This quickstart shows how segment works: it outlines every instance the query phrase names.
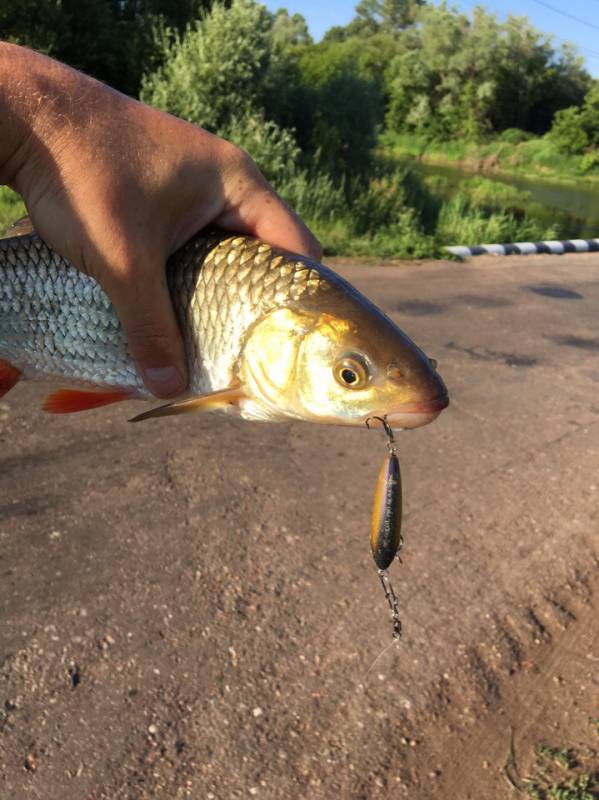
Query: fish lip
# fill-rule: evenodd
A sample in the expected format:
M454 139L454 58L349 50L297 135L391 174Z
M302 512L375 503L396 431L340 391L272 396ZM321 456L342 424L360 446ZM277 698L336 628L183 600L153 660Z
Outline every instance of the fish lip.
M407 414L426 414L439 413L445 409L449 404L449 398L447 394L443 394L431 399L406 403L398 407L395 411L387 415L390 420L394 415Z
M436 419L440 414L449 404L449 399L446 393L430 399L406 403L386 415L386 420L392 429L410 429L420 427L428 424Z

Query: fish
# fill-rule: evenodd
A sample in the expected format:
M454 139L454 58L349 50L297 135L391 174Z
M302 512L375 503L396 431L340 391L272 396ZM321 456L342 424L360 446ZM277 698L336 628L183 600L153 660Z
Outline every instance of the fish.
M392 428L415 428L433 421L448 404L448 392L433 362L395 323L347 281L322 264L248 236L212 229L198 233L168 259L166 278L184 342L190 380L185 394L166 404L138 414L132 421L185 413L216 410L254 421L302 420L335 425L362 426L369 417L384 417ZM0 397L22 380L45 381L67 385L50 393L42 408L51 413L77 412L127 400L153 400L129 352L127 339L112 304L100 285L47 246L26 220L0 241Z

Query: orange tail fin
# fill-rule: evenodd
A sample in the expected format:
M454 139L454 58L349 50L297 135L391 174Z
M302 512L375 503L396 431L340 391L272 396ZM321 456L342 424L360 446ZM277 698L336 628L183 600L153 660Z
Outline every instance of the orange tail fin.
M133 392L122 390L98 391L72 390L67 389L56 391L48 396L43 405L43 410L52 414L72 413L96 408L130 399L134 396Z
M20 377L20 371L14 367L8 362L0 359L0 398L16 385Z

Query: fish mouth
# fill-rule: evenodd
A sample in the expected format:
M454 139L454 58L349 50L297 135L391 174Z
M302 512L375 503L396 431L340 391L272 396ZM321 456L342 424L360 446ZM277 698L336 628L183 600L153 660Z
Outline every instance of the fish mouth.
M449 404L449 399L447 394L443 394L431 399L407 403L401 406L395 411L386 415L386 419L389 425L393 429L410 429L420 427L434 421Z

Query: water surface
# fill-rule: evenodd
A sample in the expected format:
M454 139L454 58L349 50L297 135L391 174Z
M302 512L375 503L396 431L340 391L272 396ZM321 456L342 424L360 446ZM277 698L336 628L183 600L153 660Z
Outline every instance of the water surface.
M560 227L560 237L565 238L599 238L599 186L594 187L556 183L542 179L534 179L517 176L489 174L484 174L485 178L501 182L530 193L530 200L522 206L521 210L549 225L558 223ZM424 177L437 176L444 178L445 186L441 193L451 196L461 189L467 189L467 182L474 177L475 173L454 166L429 164L410 160L410 165L416 172Z

